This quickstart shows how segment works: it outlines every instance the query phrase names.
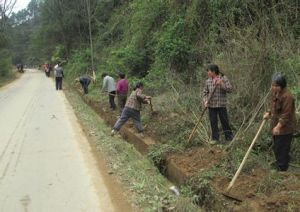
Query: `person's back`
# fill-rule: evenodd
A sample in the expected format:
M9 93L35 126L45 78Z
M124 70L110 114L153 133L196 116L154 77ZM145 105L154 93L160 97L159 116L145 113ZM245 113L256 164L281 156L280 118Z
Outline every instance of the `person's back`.
M103 84L103 89L104 89L108 92L116 91L116 85L115 80L110 76L108 75L104 77Z
M79 78L80 83L85 83L83 84L90 83L91 79L91 77L87 75L84 75Z
M118 99L118 103L120 110L121 114L122 112L122 111L125 106L127 99L128 87L129 87L127 78L126 80L125 78L125 74L124 73L120 73L119 76L119 81L117 82L116 89Z
M64 75L63 70L63 69L59 64L55 70L55 74L56 86L56 90L62 90L62 83Z
M127 95L128 91L128 80L126 79L120 79L117 84L117 94Z
M113 111L114 110L116 109L116 105L114 101L114 100L116 93L116 87L115 80L107 74L105 73L103 73L102 76L103 80L103 84L102 89L103 90L109 93L109 99L110 107Z
M56 68L55 77L59 77L62 78L63 76L63 68L59 66Z
M79 81L83 89L84 93L84 94L88 94L88 87L90 83L92 78L91 77L87 75L82 75L84 76L79 77Z

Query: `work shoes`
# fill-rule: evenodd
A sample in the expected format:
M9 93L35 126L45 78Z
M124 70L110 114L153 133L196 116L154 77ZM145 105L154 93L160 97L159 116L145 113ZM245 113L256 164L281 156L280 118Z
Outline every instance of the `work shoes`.
M144 138L145 136L143 132L139 133L138 134L140 138Z
M111 136L112 136L116 135L117 131L113 129L111 132Z
M216 140L211 140L210 139L209 144L214 145L218 143L218 141Z

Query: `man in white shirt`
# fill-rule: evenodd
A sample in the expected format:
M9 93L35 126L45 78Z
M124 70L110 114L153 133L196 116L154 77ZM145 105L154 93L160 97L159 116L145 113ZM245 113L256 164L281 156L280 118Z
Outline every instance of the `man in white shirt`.
M116 95L116 84L114 79L107 74L105 73L103 73L102 75L103 81L103 83L102 90L107 91L109 95L109 99L110 107L113 111L114 110L116 109L116 105L114 101L114 99Z

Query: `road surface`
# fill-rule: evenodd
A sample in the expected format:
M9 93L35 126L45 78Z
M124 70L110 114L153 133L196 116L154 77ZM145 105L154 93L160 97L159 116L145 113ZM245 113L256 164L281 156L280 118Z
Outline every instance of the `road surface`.
M100 172L96 167L96 161L92 156L88 142L82 132L74 114L62 91L56 91L53 80L46 78L44 74L36 70L28 70L22 77L4 88L0 88L0 212L72 212L83 211L87 212L108 211L114 211L111 199Z

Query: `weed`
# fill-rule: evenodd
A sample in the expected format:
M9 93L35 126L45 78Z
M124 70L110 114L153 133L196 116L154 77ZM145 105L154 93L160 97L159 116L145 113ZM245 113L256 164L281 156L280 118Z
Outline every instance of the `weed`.
M198 205L210 210L215 209L216 206L217 208L218 197L217 199L217 194L213 188L212 189L211 180L215 177L216 173L214 169L202 172L194 176L188 181L187 186L183 187L181 190L182 193L187 196L192 196L194 204Z
M261 183L259 185L257 189L257 192L260 193L268 194L279 191L279 190L283 188L282 181L283 183L283 177L277 172L275 171L271 171L269 175L265 177Z

